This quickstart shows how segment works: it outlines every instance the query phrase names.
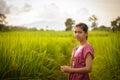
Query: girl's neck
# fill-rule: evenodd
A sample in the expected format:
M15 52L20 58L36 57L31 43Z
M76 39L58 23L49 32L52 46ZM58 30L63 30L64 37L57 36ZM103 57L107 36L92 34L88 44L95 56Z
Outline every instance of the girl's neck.
M87 40L86 39L82 41L80 41L80 45L83 46L87 43Z

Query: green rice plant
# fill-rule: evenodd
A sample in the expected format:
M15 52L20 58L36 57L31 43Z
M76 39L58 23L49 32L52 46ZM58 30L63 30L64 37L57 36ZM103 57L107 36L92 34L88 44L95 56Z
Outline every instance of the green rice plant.
M120 49L120 38L117 36L120 36L120 34L118 33L107 33L106 36L102 36L90 37L90 41L89 41L93 46L95 50L95 58L93 62L93 70L91 74L91 80L118 80L120 79L119 74L120 76L120 69L119 71L120 67L119 68L120 64L120 58L119 60L120 54L119 55ZM103 35L102 33L101 35Z
M15 32L0 32L0 79L8 79L12 80L12 79L16 80L20 79L28 80L26 79L39 80L66 80L67 78L67 74L60 71L60 66L63 65L70 65L71 61L71 56L72 48L80 44L74 39L73 34L73 32L51 31L17 31ZM88 42L92 45L95 51L95 57L93 61L93 69L90 75L91 80L118 80L120 79L119 74L120 76L120 52L120 32L113 33L111 32L107 32L95 31L93 32L89 32Z

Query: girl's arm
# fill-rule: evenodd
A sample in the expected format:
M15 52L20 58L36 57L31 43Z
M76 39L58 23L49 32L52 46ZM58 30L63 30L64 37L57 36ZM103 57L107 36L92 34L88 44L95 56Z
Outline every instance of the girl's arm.
M92 66L92 57L90 53L88 53L86 57L86 62L85 60L86 66L85 67L79 68L72 68L68 66L62 66L61 69L62 72L73 73L71 72L76 73L86 73L91 72Z

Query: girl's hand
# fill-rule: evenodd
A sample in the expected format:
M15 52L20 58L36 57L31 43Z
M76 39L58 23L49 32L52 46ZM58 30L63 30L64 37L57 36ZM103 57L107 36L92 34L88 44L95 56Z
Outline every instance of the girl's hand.
M71 66L61 66L61 71L63 72L67 72L68 74L71 70Z

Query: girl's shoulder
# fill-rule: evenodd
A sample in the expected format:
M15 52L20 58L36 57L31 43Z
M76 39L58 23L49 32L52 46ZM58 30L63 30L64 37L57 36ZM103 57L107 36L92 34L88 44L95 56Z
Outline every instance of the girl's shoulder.
M86 58L87 54L90 53L92 57L93 60L94 58L94 51L93 47L89 44L86 44L84 47L83 51L84 53L84 58Z
M83 47L86 48L92 48L92 45L88 43Z
M89 51L93 52L94 54L94 50L92 46L88 43L84 46L83 50L84 48L85 52L86 50Z
M75 50L76 50L80 47L78 46L76 46L72 49Z

